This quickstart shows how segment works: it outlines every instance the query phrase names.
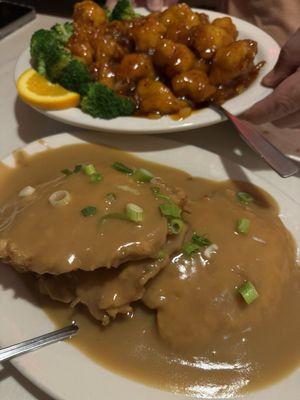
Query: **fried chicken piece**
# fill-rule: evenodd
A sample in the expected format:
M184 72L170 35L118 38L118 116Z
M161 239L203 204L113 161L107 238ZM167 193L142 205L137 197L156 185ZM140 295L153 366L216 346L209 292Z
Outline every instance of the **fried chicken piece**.
M98 27L106 21L106 15L104 10L98 4L93 1L87 0L75 3L73 17L75 29L84 27L94 28Z
M235 25L230 17L225 17L221 18L216 18L216 19L212 21L212 25L220 27L227 31L232 37L234 41L235 39L236 41L238 34L238 33L237 29Z
M193 47L198 53L201 57L207 60L211 59L219 48L228 45L234 41L234 37L226 30L222 27L215 24L207 24L202 26L197 27L194 31L193 39L192 43Z
M129 81L133 81L135 82L141 79L146 78L154 79L155 73L151 59L151 57L145 54L132 53L132 54L125 55L118 67L117 74L118 78Z
M198 14L192 11L190 7L186 4L182 3L183 4L177 4L170 7L161 13L160 20L166 27L166 33L165 37L174 41L182 43L188 45L191 39L191 35L194 27L199 26L202 24L205 24L206 19L205 17L201 18Z
M163 39L158 42L153 59L154 63L157 67L161 68L163 73L164 73L170 78L177 74L188 70L192 68L196 62L196 58L193 52L186 46L182 44L173 42L173 41L167 39Z
M212 84L219 85L217 84L229 85L233 81L242 78L246 75L251 73L255 68L254 59L257 52L257 43L251 40L239 40L225 47L218 49L212 63L212 66L209 78Z
M87 33L83 31L77 31L75 30L69 41L67 46L73 55L78 57L81 61L89 65L93 62L94 56L94 51L90 43L89 38Z
M194 69L177 75L172 79L172 87L175 94L181 96L187 96L196 103L200 103L205 101L209 99L211 95L215 94L216 88L210 84L208 77L204 71Z
M94 79L108 87L112 89L114 89L115 81L115 77L116 75L114 66L109 62L103 62L103 60L101 60L90 65L90 71L94 78Z
M181 109L187 107L187 105L185 101L177 99L170 89L161 82L148 79L144 79L139 81L136 92L137 97L139 105L139 111L143 114L147 114L156 113L162 115L177 113Z
M96 43L95 60L98 61L105 61L112 60L119 61L123 58L126 53L126 48L122 47L110 34L104 32L103 36L99 36Z
M129 30L129 34L133 39L135 43L135 47L136 51L141 52L146 52L153 51L156 47L157 42L161 39L166 31L166 27L159 21L155 13L143 18L139 18L134 21L133 22L132 26Z

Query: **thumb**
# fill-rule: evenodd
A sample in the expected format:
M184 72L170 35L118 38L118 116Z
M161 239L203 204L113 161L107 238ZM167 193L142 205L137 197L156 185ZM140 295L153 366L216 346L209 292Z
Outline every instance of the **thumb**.
M295 72L300 65L300 27L289 39L283 47L281 51L277 62L273 70L265 76L262 82L265 85L271 87L275 87L279 84L290 75Z

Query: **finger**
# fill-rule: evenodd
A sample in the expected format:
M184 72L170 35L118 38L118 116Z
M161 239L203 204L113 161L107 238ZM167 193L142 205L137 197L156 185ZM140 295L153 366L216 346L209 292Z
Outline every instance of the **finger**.
M300 65L300 27L289 39L283 47L281 51L277 62L274 68L270 73L266 75L262 82L265 86L275 87L290 75L295 72Z
M290 76L284 81L269 95L262 100L253 105L250 109L244 112L241 117L256 124L260 124L277 120L295 112L299 109L300 101L300 70Z
M164 4L164 1L162 0L147 0L147 8L151 11L159 11L163 8Z
M300 125L300 107L297 111L284 117L273 121L273 123L276 127L283 128L294 128Z

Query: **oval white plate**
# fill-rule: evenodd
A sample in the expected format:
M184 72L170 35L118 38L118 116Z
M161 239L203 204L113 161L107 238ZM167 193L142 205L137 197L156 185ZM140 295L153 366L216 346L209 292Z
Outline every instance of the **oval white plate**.
M50 111L37 110L49 117L68 124L99 131L120 132L137 134L171 132L186 130L203 127L220 122L222 119L219 114L208 108L206 108L194 113L189 117L181 121L175 121L167 116L155 120L146 118L132 117L121 117L110 120L96 119L84 113L78 108L72 108L66 110ZM233 22L235 23L239 32L239 38L244 39L249 38L258 42L258 53L256 59L257 62L264 60L265 64L259 73L258 77L246 91L240 95L226 102L226 108L235 115L239 115L249 107L269 94L271 90L261 85L260 82L263 76L272 69L277 59L280 49L277 43L267 34L255 26L238 18L232 17ZM30 66L30 58L29 49L27 48L18 59L15 70L15 79ZM221 13L205 10L195 9L195 11L208 13L210 20L226 15ZM141 14L146 14L147 10L138 8L137 11Z
M115 374L101 367L75 348L66 342L61 342L15 359L13 363L25 376L55 398L63 400L97 400L101 399L110 400L120 399L125 400L183 400L187 397L166 392L137 383ZM180 168L194 175L210 179L221 180L230 178L249 181L265 189L277 200L281 207L281 218L293 234L298 244L300 244L300 207L278 189L249 171L213 153L191 146L183 146L177 142L144 136L141 136L138 142L133 138L121 138L117 147L128 151L145 159L166 164L170 166ZM5 346L53 330L54 325L40 308L31 302L32 297L15 271L7 265L0 265L0 302L1 306L0 321L0 346ZM65 133L46 138L41 141L28 144L25 149L29 154L44 151L48 148L55 148L88 140L114 146L114 138L109 135L97 137L93 134L77 136ZM245 400L269 400L294 399L298 398L300 387L300 369L286 379L267 389L244 397ZM8 156L2 161L13 167L13 156Z

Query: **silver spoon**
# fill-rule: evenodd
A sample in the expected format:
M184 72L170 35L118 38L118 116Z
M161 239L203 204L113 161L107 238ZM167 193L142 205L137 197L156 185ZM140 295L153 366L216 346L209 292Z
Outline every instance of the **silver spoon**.
M298 169L297 165L272 144L260 133L258 128L248 122L241 119L233 115L220 105L214 103L210 103L209 106L215 111L224 116L224 115L231 121L238 131L245 142L264 159L267 164L281 176L285 178L293 175L297 173Z
M2 362L23 354L33 351L45 346L59 341L68 338L70 338L76 334L79 328L73 320L71 325L61 329L39 336L7 347L0 349L0 362Z

